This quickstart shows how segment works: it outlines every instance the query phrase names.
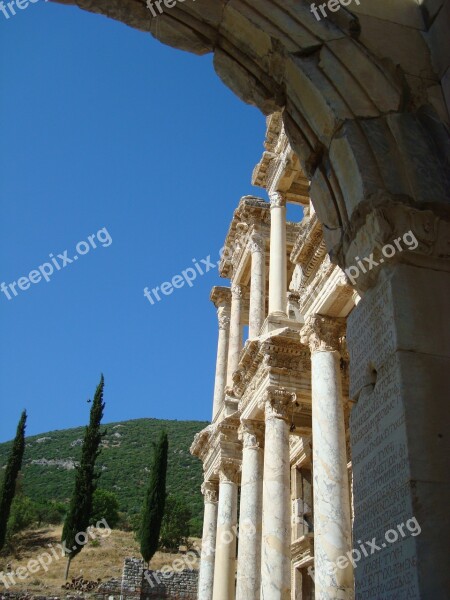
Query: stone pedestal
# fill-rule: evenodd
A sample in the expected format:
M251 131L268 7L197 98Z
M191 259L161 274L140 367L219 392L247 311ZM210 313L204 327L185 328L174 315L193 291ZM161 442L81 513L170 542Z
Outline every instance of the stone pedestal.
M245 420L241 426L239 436L243 443L242 458L241 491L239 531L239 539L236 600L259 600L260 596L261 572L261 539L264 453L263 448L264 424Z
M231 304L230 333L228 358L227 377L227 386L231 388L233 384L232 375L237 368L239 363L239 357L242 347L242 314L243 290L240 285L233 285L231 288L232 300Z
M249 339L253 339L258 336L264 321L265 313L265 255L264 238L256 234L251 237L250 247L251 255L251 273L250 296L249 321Z
M238 466L233 462L222 464L219 474L220 478L216 544L216 550L214 576L213 600L234 600L235 592L236 550L237 512L238 478Z
M351 551L351 519L344 416L341 385L339 340L345 333L345 321L319 316L308 318L301 334L302 341L309 342L311 350L312 376L312 428L313 462L314 526L315 585L316 597L325 600L341 599L350 600L354 597L353 568L347 559L345 567L336 566L336 561Z
M199 577L198 596L198 600L212 600L213 594L214 571L217 523L218 497L218 484L214 482L205 482L202 487L202 492L204 496L204 518L200 570Z
M269 287L269 314L281 314L286 315L287 301L287 265L286 242L286 201L284 197L281 193L271 194L271 217L270 250Z
M355 542L376 539L378 550L360 558L355 572L356 598L423 598L444 599L450 587L448 561L450 488L448 463L449 447L448 399L450 364L450 332L447 324L450 288L450 274L436 270L397 264L374 288L367 292L349 318L347 331L350 356L350 395L357 403L352 411L350 424L354 481L353 487L355 516L353 537Z
M261 559L261 599L266 600L290 600L291 576L290 570L291 562L290 554L291 534L290 511L290 471L289 448L289 422L292 412L292 406L296 396L283 389L275 389L267 392L263 404L265 412L265 441L263 491L262 546Z

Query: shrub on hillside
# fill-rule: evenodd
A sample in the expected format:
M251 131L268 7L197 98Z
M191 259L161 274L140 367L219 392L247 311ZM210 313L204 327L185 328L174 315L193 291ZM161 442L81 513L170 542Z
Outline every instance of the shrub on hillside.
M169 495L166 500L166 507L161 529L160 540L160 546L167 550L173 550L177 551L180 545L187 544L187 539L189 536L189 522L191 518L191 511L184 498Z
M115 494L109 491L99 488L94 492L93 499L93 506L92 515L90 519L90 525L94 525L103 519L107 522L110 528L115 528L119 522L120 517L119 512L119 502Z

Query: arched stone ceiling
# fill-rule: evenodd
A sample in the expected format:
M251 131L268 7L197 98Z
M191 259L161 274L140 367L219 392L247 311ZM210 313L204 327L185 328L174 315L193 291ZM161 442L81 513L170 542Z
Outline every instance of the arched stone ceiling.
M182 0L155 19L143 0L57 0L64 4L76 4L82 9L104 15L151 34L165 44L197 54L213 52L216 73L241 99L259 107L265 115L281 109L287 133L305 172L311 178L311 196L322 225L332 260L344 267L353 258L346 258L350 245L372 211L408 206L421 211L427 209L450 220L448 206L449 172L448 168L449 138L438 77L433 70L430 51L422 34L423 18L419 6L410 0L363 0L369 4L348 0L353 13L343 7L319 21L313 15L308 0Z

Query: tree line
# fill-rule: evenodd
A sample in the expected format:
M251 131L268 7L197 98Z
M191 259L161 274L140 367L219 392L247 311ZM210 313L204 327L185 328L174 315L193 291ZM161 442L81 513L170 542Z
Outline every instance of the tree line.
M96 463L101 451L101 441L107 431L101 425L105 406L104 397L104 378L102 374L95 392L90 411L89 422L85 429L81 450L81 459L75 469L74 485L68 509L60 503L54 503L53 509L61 518L61 513L66 513L61 538L68 550L65 577L68 578L71 562L83 548L89 527L103 518L111 528L116 527L118 519L118 500L112 493L97 486L102 473L96 468ZM174 549L187 540L188 532L188 522L191 516L190 511L184 502L173 496L167 497L166 485L169 444L167 433L162 431L154 447L153 460L150 468L148 485L141 513L134 523L136 535L140 543L141 554L146 563L150 564L151 559L159 548ZM10 529L12 533L17 529L17 517L12 510L14 498L19 487L19 479L25 447L25 433L27 414L24 409L18 424L16 434L8 459L0 491L0 552L4 546Z

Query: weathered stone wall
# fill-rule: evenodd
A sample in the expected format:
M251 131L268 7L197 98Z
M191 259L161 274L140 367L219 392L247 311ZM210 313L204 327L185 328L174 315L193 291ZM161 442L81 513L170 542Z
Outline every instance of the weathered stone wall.
M163 572L144 569L144 561L134 558L126 558L124 564L122 580L116 579L102 584L95 595L98 600L108 600L112 597L116 600L120 597L124 600L196 600L198 585L198 571L186 569L180 572Z

